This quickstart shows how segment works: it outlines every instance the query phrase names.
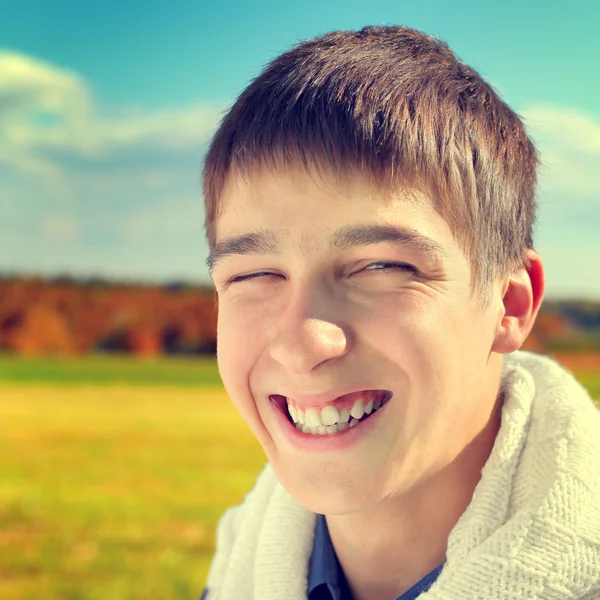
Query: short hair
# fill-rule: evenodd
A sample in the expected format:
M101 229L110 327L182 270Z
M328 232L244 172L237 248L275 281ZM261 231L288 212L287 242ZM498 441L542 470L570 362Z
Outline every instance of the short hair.
M486 295L496 277L528 263L525 249L533 247L532 234L536 211L535 192L538 155L520 119L478 73L456 57L447 44L421 32L402 26L370 26L357 31L336 31L303 42L274 59L242 93L224 117L208 148L203 174L206 234L210 249L214 248L220 197L229 176L249 177L262 168L276 174L300 168L310 175L326 176L339 183L361 176L382 192L416 188L429 194L438 213L444 218L471 266L471 286Z

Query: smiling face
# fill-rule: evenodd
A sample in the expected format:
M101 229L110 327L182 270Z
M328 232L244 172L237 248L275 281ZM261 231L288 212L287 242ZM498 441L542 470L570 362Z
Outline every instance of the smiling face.
M257 175L249 185L237 179L229 182L222 197L222 212L216 223L216 242L225 253L215 257L213 279L219 298L217 359L228 395L259 440L280 482L306 508L323 514L348 514L412 490L444 471L485 426L498 394L501 356L490 351L503 309L497 287L489 305L481 310L479 298L470 291L470 267L447 226L424 194L382 196L357 183L336 191L299 174L280 176ZM334 397L356 390L387 390L393 395L384 408L351 430L346 443L315 446L316 437L299 433L281 415L281 407L269 399L274 395L293 397L299 406L335 404ZM264 233L235 242L234 237ZM306 444L298 436L310 437Z

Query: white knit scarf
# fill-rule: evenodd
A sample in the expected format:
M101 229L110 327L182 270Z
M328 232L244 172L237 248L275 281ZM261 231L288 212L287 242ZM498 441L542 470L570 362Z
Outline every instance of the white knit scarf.
M600 414L587 393L570 374L554 361L541 355L520 351L504 357L502 385L505 395L501 426L492 451L469 505L451 532L448 540L445 566L430 590L419 596L420 600L600 600ZM215 554L208 577L208 600L306 600L308 567L312 549L316 516L302 507L280 484L268 463L241 504L226 511L218 524Z

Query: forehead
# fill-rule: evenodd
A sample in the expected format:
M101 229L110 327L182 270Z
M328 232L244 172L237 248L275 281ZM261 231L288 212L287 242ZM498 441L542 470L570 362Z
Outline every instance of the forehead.
M290 170L276 175L262 171L243 177L232 176L228 177L221 195L214 225L217 239L241 227L268 222L273 226L287 226L297 231L308 222L313 230L317 228L326 229L330 222L349 221L356 218L380 220L404 217L404 221L429 221L435 210L429 195L413 187L393 190L377 187L369 180L355 176L340 178L310 174L297 170Z
M452 236L445 221L436 213L428 196L413 189L392 194L375 189L365 181L358 180L337 185L329 181L317 180L296 173L290 176L265 175L248 180L232 179L226 187L222 199L221 213L215 225L216 242L207 262L210 270L225 257L243 254L279 254L284 247L292 245L304 253L319 248L329 251L386 242L408 249L435 263L443 262L451 253Z

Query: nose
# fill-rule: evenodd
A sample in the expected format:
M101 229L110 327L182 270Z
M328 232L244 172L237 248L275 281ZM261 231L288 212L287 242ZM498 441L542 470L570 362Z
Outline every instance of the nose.
M282 365L289 373L298 374L304 374L309 373L317 367L328 360L342 356L348 352L350 339L348 331L331 319L316 316L318 307L311 303L305 294L304 299L295 300L292 304L288 304L287 309L279 321L277 333L271 344L271 357Z

